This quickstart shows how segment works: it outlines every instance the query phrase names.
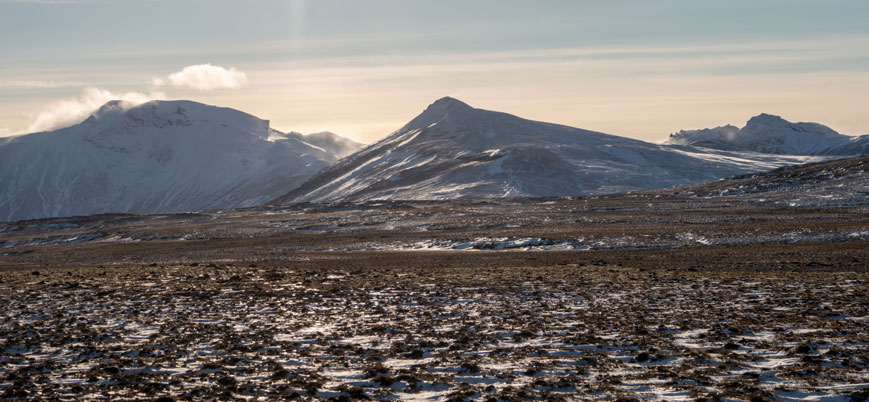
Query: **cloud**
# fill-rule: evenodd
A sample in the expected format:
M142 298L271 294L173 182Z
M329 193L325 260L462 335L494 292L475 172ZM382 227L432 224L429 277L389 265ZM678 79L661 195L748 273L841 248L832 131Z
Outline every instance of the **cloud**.
M92 3L102 1L100 0L0 0L0 4L5 3L17 3L40 4L46 4L50 5L59 4L69 4L88 3Z
M177 72L170 74L165 80L161 78L154 78L152 82L156 86L170 85L176 87L185 87L195 89L201 91L210 91L218 89L237 89L247 85L248 81L245 73L233 67L227 68L210 64L202 64L188 66Z
M92 87L85 88L80 96L58 100L47 105L38 113L26 129L19 131L15 131L0 127L0 137L4 136L54 130L79 123L109 101L116 100L126 101L133 105L156 99L165 99L167 95L158 89L167 87L190 88L201 91L211 91L219 89L236 89L245 86L248 81L245 73L234 68L226 68L209 64L201 64L188 66L163 78L153 78L150 92L113 92L102 88ZM51 88L87 85L83 83L28 80L22 81L0 81L0 87L37 88Z
M29 80L23 80L21 81L0 81L0 87L23 88L55 88L79 86L85 86L85 83L72 81L51 81Z
M148 94L137 92L114 93L105 89L89 87L84 90L81 96L59 100L47 105L41 112L37 114L34 120L23 133L29 133L53 130L76 124L84 120L103 105L112 100L120 100L127 101L133 104L138 104L164 97L163 93L155 92Z

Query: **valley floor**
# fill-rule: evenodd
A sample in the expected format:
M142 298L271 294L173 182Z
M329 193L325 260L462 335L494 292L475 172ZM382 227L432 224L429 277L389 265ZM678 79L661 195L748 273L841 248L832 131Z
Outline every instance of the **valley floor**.
M238 399L551 400L611 400L619 398L678 400L865 400L869 392L869 219L865 205L803 208L742 198L691 199L673 195L642 194L578 199L298 205L289 207L167 215L118 215L22 222L2 226L0 243L0 397L11 399Z

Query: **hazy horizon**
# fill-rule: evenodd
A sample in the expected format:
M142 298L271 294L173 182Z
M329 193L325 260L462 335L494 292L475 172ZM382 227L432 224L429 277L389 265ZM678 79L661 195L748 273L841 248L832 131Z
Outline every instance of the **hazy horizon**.
M242 110L270 121L277 130L306 132L331 131L361 142L372 143L402 126L436 99L449 95L478 108L501 111L527 118L658 142L674 131L732 124L740 126L759 113L779 114L787 120L819 122L848 135L869 134L869 117L864 110L869 98L869 4L858 1L792 1L705 3L674 1L648 3L618 2L553 1L542 4L516 1L365 1L189 1L0 0L0 49L5 57L0 69L0 137L68 125L110 99L184 99Z

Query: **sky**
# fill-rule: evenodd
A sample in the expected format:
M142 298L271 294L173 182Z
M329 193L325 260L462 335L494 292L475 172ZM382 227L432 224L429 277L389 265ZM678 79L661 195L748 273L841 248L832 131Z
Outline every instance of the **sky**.
M679 130L733 124L739 126L761 112L779 115L791 121L815 121L849 135L869 134L869 0L592 1L580 0L238 0L0 0L0 137L73 125L108 100L187 99L241 110L271 121L273 129L307 133L328 130L367 144L383 138L406 123L439 97L452 96L478 108L656 142Z

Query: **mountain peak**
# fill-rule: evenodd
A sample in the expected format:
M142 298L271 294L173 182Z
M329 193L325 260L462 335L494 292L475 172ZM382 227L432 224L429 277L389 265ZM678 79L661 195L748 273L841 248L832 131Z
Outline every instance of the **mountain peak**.
M776 115L762 113L759 115L755 116L748 120L745 127L740 131L745 135L755 136L760 135L770 137L770 136L781 138L789 136L812 136L837 138L843 136L834 130L821 124L815 123L791 122Z
M115 114L123 113L123 112L139 105L138 103L122 100L112 100L107 102L91 115L91 117L98 119L108 115Z
M149 127L160 129L176 126L185 126L214 124L224 127L232 127L240 132L244 132L265 139L269 136L269 121L261 119L244 112L235 109L214 106L187 100L154 100L141 103L119 100L112 100L103 105L86 120L89 124L102 124L106 127L119 128Z
M764 113L762 113L749 119L747 123L746 122L746 127L754 125L762 125L788 123L781 116Z
M429 114L440 114L452 111L464 111L473 109L471 106L457 99L447 96L439 99L427 107L424 113Z
M315 141L269 140L269 122L238 110L207 105L190 101L172 100L141 103L114 101L105 104L83 123L60 129L16 137L16 141L0 142L0 221L113 212L124 213L153 213L239 207L258 205L289 191L357 146L334 137L332 143L310 144Z
M772 164L784 164L801 159L752 153L738 154L731 152L715 153L709 150L674 149L638 140L521 118L510 114L474 108L447 96L431 104L422 114L388 137L324 169L301 186L276 199L273 204L283 204L287 202L477 198L530 196L557 196L610 193L629 190L680 185L729 176ZM739 130L732 126L724 126L708 134L714 139Z
M408 123L405 127L411 129L415 128L420 129L430 126L430 125L442 122L446 119L450 119L450 116L460 115L466 112L474 110L474 108L459 100L451 97L443 97L431 104L420 114Z
M463 106L467 108L470 108L470 106L462 101L452 97L448 96L444 96L444 97L437 99L432 105L444 104L459 105Z
M745 126L738 130L732 126L719 127L710 129L683 131L671 136L665 143L677 145L695 145L707 148L712 148L726 150L745 150L764 153L798 155L820 155L851 141L849 137L821 124L800 122L794 123L786 120L779 116L766 113L762 113L749 119ZM836 152L845 152L860 153L862 148L850 149Z

